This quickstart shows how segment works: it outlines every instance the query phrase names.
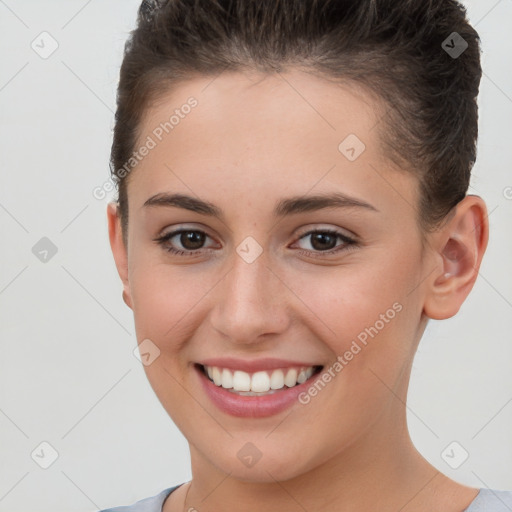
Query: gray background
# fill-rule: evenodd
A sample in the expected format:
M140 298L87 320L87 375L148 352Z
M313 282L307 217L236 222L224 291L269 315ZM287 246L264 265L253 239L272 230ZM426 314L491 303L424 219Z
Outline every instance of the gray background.
M58 1L0 0L0 218L1 236L0 307L0 511L87 511L130 503L191 478L187 444L154 395L133 352L136 347L132 315L121 299L121 286L107 240L106 200L96 200L91 192L109 178L108 162L115 105L115 91L124 42L134 24L139 0L65 0ZM511 38L512 0L466 0L471 21L482 37L484 74L480 97L480 138L471 191L485 198L490 212L491 240L476 286L456 318L440 322L432 321L422 341L413 366L407 414L414 443L432 464L454 479L471 486L512 490L512 340L512 221L512 93ZM60 47L45 60L31 48L32 41L41 46L42 31L48 31ZM46 263L37 258L31 249L45 236L59 249ZM40 443L47 442L58 452L58 458L45 470L39 465L50 462L51 449ZM465 449L470 457L455 470L445 461L459 461ZM43 48L51 48L47 37Z

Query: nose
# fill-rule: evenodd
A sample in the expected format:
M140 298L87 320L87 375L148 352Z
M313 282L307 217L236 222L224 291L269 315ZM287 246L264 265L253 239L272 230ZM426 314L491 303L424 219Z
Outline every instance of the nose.
M269 267L267 258L263 254L250 264L235 253L232 266L227 272L221 282L216 287L215 305L211 313L210 320L213 327L219 334L234 343L251 344L260 342L268 337L262 335L276 335L285 331L289 324L289 296L290 292L273 270Z

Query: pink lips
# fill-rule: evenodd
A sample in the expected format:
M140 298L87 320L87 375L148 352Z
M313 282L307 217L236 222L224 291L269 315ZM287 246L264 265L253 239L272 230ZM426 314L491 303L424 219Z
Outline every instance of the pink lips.
M214 358L201 361L197 363L204 366L215 366L235 370L241 370L249 373L253 373L258 371L271 370L282 368L295 367L301 367L320 366L320 364L305 362L286 360L274 358L264 358L256 360L247 360L232 358Z
M287 409L298 401L298 395L309 387L316 374L303 383L290 388L286 387L274 393L262 396L245 396L234 393L211 382L198 365L215 366L234 370L238 369L250 373L281 368L319 366L308 363L267 358L258 360L246 361L230 358L218 358L205 360L195 365L195 369L205 392L216 406L222 411L233 416L248 418L260 418L275 415Z

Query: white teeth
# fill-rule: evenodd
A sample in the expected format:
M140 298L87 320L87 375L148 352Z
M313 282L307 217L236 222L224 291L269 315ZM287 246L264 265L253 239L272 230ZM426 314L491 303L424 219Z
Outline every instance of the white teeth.
M278 370L273 371L270 378L270 388L273 389L280 389L284 387L284 374L282 370L278 369Z
M251 391L256 392L266 392L270 390L270 378L266 371L261 371L253 374L251 380Z
M297 370L295 369L289 369L284 379L284 384L289 387L293 387L296 384L297 380Z
M251 391L251 378L249 374L245 372L241 371L235 371L233 375L232 388L238 391ZM225 369L222 371L231 373L229 370Z
M228 370L227 369L223 369L221 375L221 384L223 388L227 388L228 389L233 387L233 377L232 373Z
M222 378L221 373L218 367L213 367L212 373L213 375L212 376L214 383L218 386L220 386L222 382Z
M248 395L263 393L272 393L287 386L289 388L302 383L309 379L314 374L314 367L300 368L277 369L270 371L259 371L252 374L238 370L233 371L229 369L224 368L204 366L208 377L218 386Z

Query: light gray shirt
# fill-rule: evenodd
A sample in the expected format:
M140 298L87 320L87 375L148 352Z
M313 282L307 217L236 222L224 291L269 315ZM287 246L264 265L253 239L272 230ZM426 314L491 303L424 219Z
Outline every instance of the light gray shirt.
M512 491L505 491L481 488L478 494L468 507L464 512L512 512ZM162 512L162 507L165 500L179 485L165 489L155 496L140 500L129 506L123 506L106 509L98 512Z

